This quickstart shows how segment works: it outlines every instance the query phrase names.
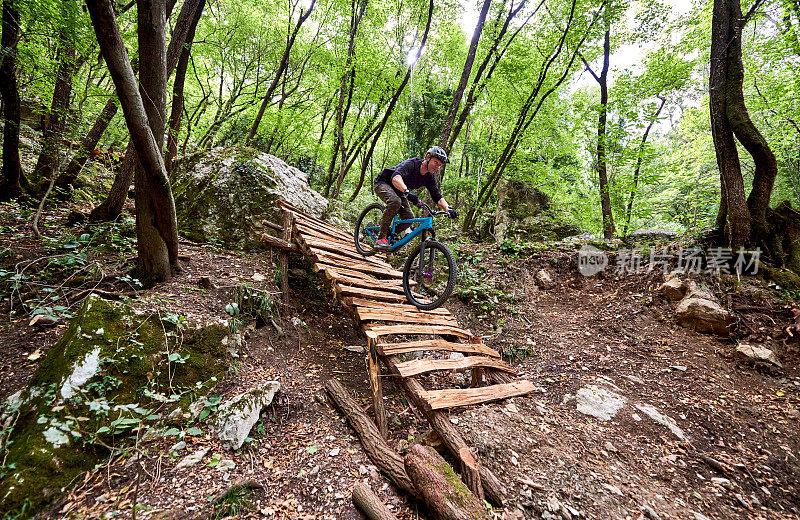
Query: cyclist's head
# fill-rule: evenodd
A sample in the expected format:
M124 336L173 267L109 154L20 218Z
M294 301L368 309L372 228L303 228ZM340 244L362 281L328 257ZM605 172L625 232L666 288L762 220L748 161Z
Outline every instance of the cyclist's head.
M432 146L426 153L426 159L432 158L436 158L444 164L450 163L447 154L444 149L438 146Z

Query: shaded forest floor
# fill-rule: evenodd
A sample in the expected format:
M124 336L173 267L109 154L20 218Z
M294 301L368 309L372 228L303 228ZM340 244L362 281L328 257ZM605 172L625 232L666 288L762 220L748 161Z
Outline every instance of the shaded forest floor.
M733 307L742 307L730 338L701 335L678 326L673 305L658 295L659 274L583 277L578 273L574 250L552 249L527 257L510 256L490 246L466 245L459 247L459 262L464 271L460 297L452 297L447 306L464 326L481 335L486 344L503 352L539 390L530 396L452 411L449 418L508 489L506 508L496 510L498 518L660 518L665 519L800 518L800 344L786 341L792 303L775 290L749 280L736 291L725 291L730 281L700 280ZM137 518L206 518L226 512L240 518L361 519L349 497L354 482L365 479L401 519L428 518L426 510L395 490L370 462L354 434L324 397L323 384L330 377L339 378L367 409L369 401L364 355L353 348L367 344L345 309L336 305L326 288L301 257L291 257L289 304L275 326L247 327L244 344L215 393L228 398L267 380L281 381L281 391L252 433L253 440L235 453L223 448L203 421L198 434L184 437L186 447L172 452L176 437L161 437L140 442L138 464L129 449L81 478L45 517L101 518L130 517L135 503ZM124 274L133 259L129 226L109 231L110 248L89 254L110 275L99 288L110 293L125 291L141 309L163 309L193 318L228 319L225 309L237 284L256 280L274 290L272 255L237 253L189 243L182 243L183 273L149 291L136 291ZM0 400L24 386L43 355L65 331L66 319L45 328L24 314L10 315L9 293L0 304ZM0 212L0 250L12 249L0 266L10 272L35 259L53 256L54 244L31 238L30 213L5 205ZM401 452L428 430L426 423L387 378L385 392L390 420L390 444ZM621 395L626 401L609 421L581 414L576 408L576 394L589 385ZM734 356L737 343L755 343L775 349L784 368L753 365ZM211 499L239 481L252 485L247 498L229 499L227 511L212 507ZM43 216L44 235L62 233L67 211L55 210ZM180 471L175 466L186 454L207 448L206 456L196 465ZM557 282L546 291L535 288L534 274L545 267ZM65 277L67 266L53 271L51 284ZM209 277L215 288L201 289L201 277ZM436 376L463 382L461 373ZM77 227L73 236L95 232ZM63 236L55 241L62 246L70 241ZM439 382L433 376L425 383L434 386Z

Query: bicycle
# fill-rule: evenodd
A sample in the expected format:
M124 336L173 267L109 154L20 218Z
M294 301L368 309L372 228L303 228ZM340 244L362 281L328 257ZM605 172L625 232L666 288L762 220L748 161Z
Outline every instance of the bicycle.
M443 244L435 239L435 231L433 227L433 217L447 215L447 211L433 211L427 204L420 202L417 206L427 211L430 216L403 220L395 216L389 231L390 252L398 251L415 238L421 235L420 243L410 254L403 269L403 288L408 301L420 309L431 310L443 304L451 294L454 288L457 276L456 265L451 251ZM354 233L355 245L358 252L365 256L373 255L382 250L374 248L379 236L380 224L385 208L384 204L377 202L367 206L358 217ZM395 229L402 224L412 224L411 231L402 237L397 236Z

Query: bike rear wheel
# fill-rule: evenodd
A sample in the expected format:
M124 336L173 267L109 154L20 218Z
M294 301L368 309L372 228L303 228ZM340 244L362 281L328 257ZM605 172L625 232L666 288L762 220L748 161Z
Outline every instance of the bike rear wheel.
M403 286L407 299L418 308L425 310L435 309L444 303L451 294L454 288L457 276L456 265L452 253L444 244L434 240L427 240L415 248L408 258L403 270Z
M354 234L355 246L358 252L365 256L371 256L379 251L374 246L379 237L380 223L384 213L385 205L376 202L369 205L362 211L357 220Z

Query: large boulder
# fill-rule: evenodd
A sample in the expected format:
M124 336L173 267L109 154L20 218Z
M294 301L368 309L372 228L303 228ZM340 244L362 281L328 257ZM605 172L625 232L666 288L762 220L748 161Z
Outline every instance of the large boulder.
M217 148L196 153L179 159L174 167L171 179L176 205L179 229L182 235L197 242L213 242L232 249L251 250L266 247L259 239L267 229L263 224L263 220L280 223L282 218L275 202L281 199L314 216L321 217L329 205L324 197L309 187L307 174L269 154L259 154L253 150L241 148Z
M226 347L223 341L229 333L225 322L188 326L176 316L138 313L126 305L89 296L60 341L50 349L25 389L11 396L0 410L0 459L5 461L4 471L11 469L0 483L0 511L18 511L27 500L30 513L55 499L81 473L91 469L109 455L107 445L123 449L136 438L135 428L154 432L172 418L183 418L192 400L209 392L227 365Z
M499 244L506 240L514 240L521 239L541 241L548 240L557 240L576 235L580 233L580 229L574 225L566 223L559 219L550 208L550 201L548 196L539 190L519 181L502 179L498 184L497 189L498 204L495 214L494 234L496 242Z
M219 405L214 423L219 438L225 446L233 450L241 448L255 423L259 420L261 412L272 403L273 397L280 388L280 383L276 381L268 381L261 386L243 393L224 403Z

